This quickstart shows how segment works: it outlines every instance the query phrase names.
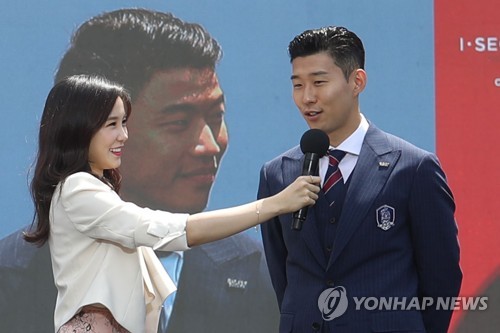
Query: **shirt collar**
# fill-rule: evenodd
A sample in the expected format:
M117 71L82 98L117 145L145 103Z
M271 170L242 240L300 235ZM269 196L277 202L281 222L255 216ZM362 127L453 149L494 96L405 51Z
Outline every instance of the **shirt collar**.
M337 147L330 146L331 149L337 149L342 150L350 154L358 156L361 150L362 145L363 141L368 129L369 125L368 121L366 119L363 114L360 114L361 118L360 124L356 130Z

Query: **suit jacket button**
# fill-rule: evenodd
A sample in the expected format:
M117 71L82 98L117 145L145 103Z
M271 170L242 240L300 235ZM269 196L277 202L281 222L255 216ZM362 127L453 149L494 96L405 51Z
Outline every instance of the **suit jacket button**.
M335 217L332 217L329 222L331 223L329 224L335 224L336 222L336 221Z
M326 282L327 286L332 287L334 286L334 281L333 280L329 280Z
M332 251L332 247L331 246L327 246L326 249L327 252L331 252Z
M313 322L312 327L313 330L315 331L319 331L320 327L320 324L316 322Z

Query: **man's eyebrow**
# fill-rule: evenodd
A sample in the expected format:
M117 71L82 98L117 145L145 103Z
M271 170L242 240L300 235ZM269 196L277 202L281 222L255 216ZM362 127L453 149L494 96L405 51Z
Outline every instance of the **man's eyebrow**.
M330 74L326 71L325 71L319 70L321 71L318 71L307 74L307 76L313 77L318 76L326 75ZM298 75L292 75L291 78L291 80L297 79L299 78Z
M162 109L161 113L167 113L188 112L193 112L200 108L199 104L195 103L187 102L183 103L181 103L169 105ZM216 107L221 104L225 103L225 97L222 93L221 96L204 107L204 109L210 109Z

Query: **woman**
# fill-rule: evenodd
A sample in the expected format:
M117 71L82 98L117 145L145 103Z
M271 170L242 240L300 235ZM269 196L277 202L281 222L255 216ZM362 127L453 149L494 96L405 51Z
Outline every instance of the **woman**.
M319 177L302 177L275 196L237 207L191 215L155 211L122 201L118 195L121 179L118 169L128 133L126 123L131 111L130 98L122 87L97 76L77 75L63 80L54 86L48 96L40 124L39 147L31 190L35 206L36 230L24 236L27 241L42 244L49 241L55 282L58 292L54 318L56 332L156 332L160 310L164 300L175 288L153 251L157 249L163 251L186 250L193 246L220 239L254 226L279 214L296 211L304 206L313 204L317 198Z

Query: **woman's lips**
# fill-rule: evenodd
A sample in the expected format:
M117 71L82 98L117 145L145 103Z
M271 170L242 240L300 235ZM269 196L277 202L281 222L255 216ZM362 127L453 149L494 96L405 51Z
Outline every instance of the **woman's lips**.
M120 147L118 148L112 148L111 147L110 152L113 154L118 157L121 157L122 153L122 148L124 147Z

